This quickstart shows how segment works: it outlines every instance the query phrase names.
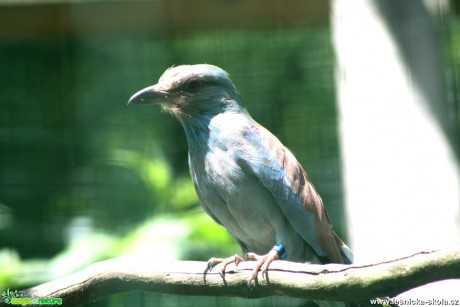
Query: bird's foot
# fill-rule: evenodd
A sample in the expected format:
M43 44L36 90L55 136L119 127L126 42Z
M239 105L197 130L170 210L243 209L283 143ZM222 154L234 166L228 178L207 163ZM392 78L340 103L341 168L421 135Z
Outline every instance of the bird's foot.
M266 279L269 265L275 260L282 259L286 258L286 254L284 246L280 244L276 244L266 255L258 255L251 252L246 254L246 259L256 260L257 262L255 267L248 282L250 286L256 282L258 273L260 270L262 273L262 278Z
M207 267L207 271L211 271L216 265L221 264L222 268L221 269L220 274L224 279L226 267L231 263L235 263L235 265L239 265L237 264L244 261L244 259L243 258L236 254L227 258L212 258L208 260Z

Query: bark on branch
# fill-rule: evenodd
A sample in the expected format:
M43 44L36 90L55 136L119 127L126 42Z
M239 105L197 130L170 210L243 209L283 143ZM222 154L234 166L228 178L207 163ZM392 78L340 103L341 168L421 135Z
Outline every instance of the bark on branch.
M319 265L295 263L284 261L274 261L270 266L267 280L263 280L260 273L256 286L249 287L247 283L255 262L243 262L237 266L229 265L224 279L219 275L219 266L210 272L206 272L206 262L186 261L154 262L147 258L131 257L116 258L96 263L81 271L45 284L21 291L25 297L60 297L64 306L76 305L99 299L113 294L131 290L142 290L185 295L230 296L253 298L276 295L310 299L317 299L341 301L361 301L371 298L387 296L391 297L418 286L432 282L447 279L460 278L460 248L439 251L421 252L411 256L382 263L363 265L343 265L337 264Z

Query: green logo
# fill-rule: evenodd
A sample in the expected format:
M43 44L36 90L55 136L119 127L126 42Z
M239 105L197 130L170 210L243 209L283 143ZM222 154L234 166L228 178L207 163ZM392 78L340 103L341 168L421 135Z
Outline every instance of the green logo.
M29 297L24 297L23 294L16 290L13 291L9 289L5 291L1 291L0 295L4 302L8 304L25 306L28 305L62 305L62 298L37 297L33 298Z
M12 299L19 298L20 298L24 295L15 290L16 291L10 291L9 288L5 291L2 291L0 294L5 303L10 304L12 303Z

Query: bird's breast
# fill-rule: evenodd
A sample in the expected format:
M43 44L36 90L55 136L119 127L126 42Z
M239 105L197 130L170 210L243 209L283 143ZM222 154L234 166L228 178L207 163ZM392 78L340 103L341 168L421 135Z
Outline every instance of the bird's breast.
M223 190L231 192L238 186L244 175L241 168L237 162L238 160L230 149L223 144L218 145L214 144L212 149L201 155L196 155L190 154L190 167L194 183L200 188L200 193L215 193L220 190Z
M223 137L218 140L212 140L208 145L209 149L201 155L190 153L190 169L197 193L205 210L227 228L230 233L249 250L254 252L265 253L272 247L276 240L275 228L276 215L282 216L276 203L269 191L262 186L257 178L248 172L242 165L242 155L247 159L250 154L243 143L237 144L237 141Z

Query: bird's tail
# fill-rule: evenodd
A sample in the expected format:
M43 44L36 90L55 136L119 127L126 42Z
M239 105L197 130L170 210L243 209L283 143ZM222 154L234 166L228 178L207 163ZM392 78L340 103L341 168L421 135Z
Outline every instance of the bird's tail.
M354 259L353 253L349 247L334 233L335 240L345 264L352 264L353 262L353 257Z

